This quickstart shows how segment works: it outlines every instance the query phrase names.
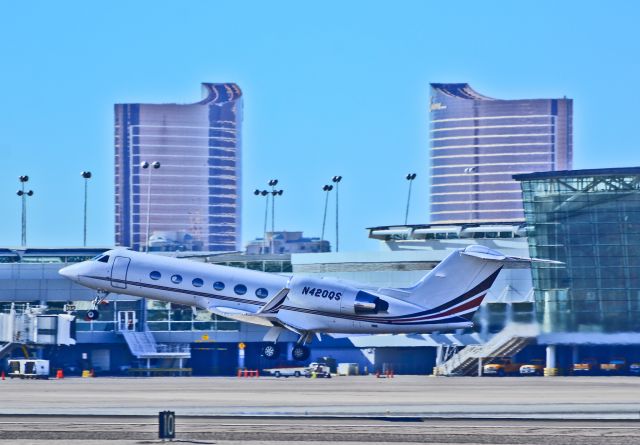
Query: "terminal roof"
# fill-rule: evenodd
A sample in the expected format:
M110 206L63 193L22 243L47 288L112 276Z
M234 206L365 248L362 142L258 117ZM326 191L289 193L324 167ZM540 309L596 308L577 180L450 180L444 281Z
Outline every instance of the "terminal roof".
M540 179L549 179L558 178L579 177L602 176L640 175L640 167L623 167L621 168L613 168L591 169L573 170L551 171L530 173L513 175L513 178L518 181L526 181Z

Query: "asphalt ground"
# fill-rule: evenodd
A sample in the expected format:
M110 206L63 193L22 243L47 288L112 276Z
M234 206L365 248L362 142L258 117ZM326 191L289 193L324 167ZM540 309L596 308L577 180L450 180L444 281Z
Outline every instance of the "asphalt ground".
M59 380L0 380L0 414L83 415L154 415L163 410L171 410L182 416L336 416L356 417L385 416L447 418L605 419L620 420L640 420L640 377L520 377L506 378L398 376L392 379L379 379L374 376L354 376L329 379L283 378L189 377L115 378L67 378Z
M175 410L178 443L252 444L335 443L363 444L378 443L487 444L574 444L595 445L640 444L640 377L543 377L504 378L397 376L392 379L378 379L373 376L327 379L286 378L168 377L144 378L68 378L60 380L0 380L0 443L25 444L140 444L157 443L158 411Z
M426 443L433 444L515 444L538 445L626 445L640 443L640 421L556 421L490 420L412 420L301 418L236 418L176 417L176 442L195 444L311 444L322 443L355 445L364 444ZM157 437L157 419L152 417L119 416L115 417L0 416L0 443L23 444L95 444L151 444L162 443Z

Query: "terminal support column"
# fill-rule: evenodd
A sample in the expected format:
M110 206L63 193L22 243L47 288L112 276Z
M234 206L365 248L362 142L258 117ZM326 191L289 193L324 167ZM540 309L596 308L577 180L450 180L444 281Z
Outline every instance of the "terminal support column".
M548 345L546 349L546 361L545 376L553 376L557 375L556 354L556 345Z
M442 365L443 359L444 348L442 344L438 344L436 352L436 366L438 366Z

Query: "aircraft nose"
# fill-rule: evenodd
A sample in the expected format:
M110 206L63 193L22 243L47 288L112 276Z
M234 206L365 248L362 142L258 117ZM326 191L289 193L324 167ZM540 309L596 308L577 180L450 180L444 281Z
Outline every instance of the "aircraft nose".
M59 274L66 278L76 281L78 277L78 270L77 265L71 265L63 268L59 270Z

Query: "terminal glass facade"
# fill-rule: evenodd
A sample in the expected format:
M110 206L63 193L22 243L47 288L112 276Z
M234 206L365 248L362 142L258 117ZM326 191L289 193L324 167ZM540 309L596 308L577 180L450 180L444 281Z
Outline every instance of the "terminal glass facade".
M564 265L535 264L532 270L538 318L546 332L640 332L640 168L537 173L513 176L521 182L531 257L561 261Z
M571 169L572 159L572 99L544 99L500 100L487 97L476 92L467 84L431 84L431 127L430 131L431 151L431 223L455 223L520 222L524 220L520 187L512 178L513 174L555 170Z

